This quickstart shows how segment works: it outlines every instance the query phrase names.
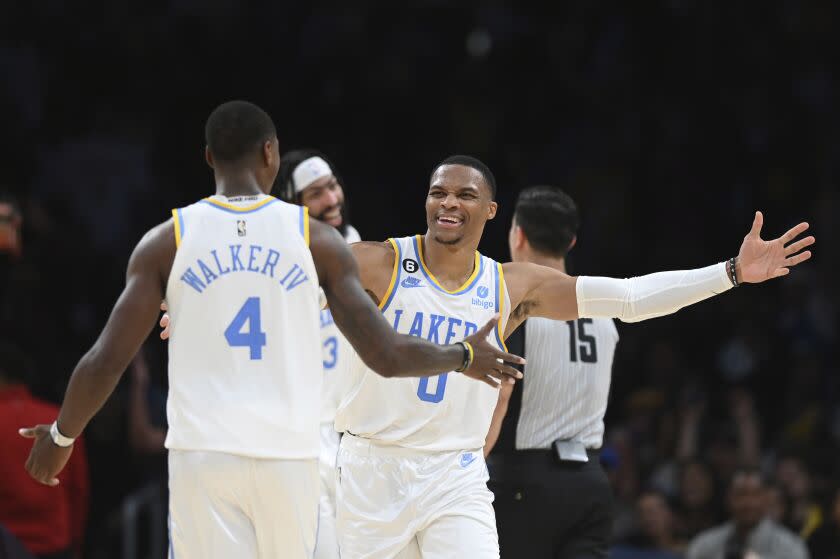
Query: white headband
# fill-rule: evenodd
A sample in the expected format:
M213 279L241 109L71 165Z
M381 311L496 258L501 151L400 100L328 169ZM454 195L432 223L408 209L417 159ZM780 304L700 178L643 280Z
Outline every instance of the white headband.
M331 169L327 162L320 157L316 156L305 160L298 165L293 172L293 180L295 187L295 193L298 194L314 182L322 178L333 174Z

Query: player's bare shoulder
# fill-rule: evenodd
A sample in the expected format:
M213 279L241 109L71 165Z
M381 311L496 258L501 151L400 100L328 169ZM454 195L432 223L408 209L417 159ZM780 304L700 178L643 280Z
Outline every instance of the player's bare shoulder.
M365 289L378 304L387 291L390 284L396 263L396 253L391 241L380 242L362 241L349 245L359 265L362 282Z
M527 262L509 262L502 265L506 285L511 301L511 314L507 329L508 334L514 330L521 322L531 316L543 316L552 309L556 307L561 308L569 307L571 313L576 307L576 301L574 295L575 278L553 268Z
M178 246L174 220L171 218L147 231L138 243L131 256L129 263L129 272L136 267L148 270L158 270L162 281L165 285L172 267Z

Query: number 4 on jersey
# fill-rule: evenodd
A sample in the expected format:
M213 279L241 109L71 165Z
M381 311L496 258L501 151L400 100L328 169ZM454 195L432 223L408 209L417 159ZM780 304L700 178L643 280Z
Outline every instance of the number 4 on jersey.
M266 334L261 330L260 301L259 297L250 297L245 302L223 334L231 347L250 347L250 360L262 360L262 347L266 345ZM248 321L248 331L242 331Z

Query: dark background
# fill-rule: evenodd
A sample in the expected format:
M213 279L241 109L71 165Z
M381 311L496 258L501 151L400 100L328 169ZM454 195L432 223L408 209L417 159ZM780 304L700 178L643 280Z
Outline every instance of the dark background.
M760 463L771 475L781 455L794 455L807 466L816 503L839 474L840 413L836 339L838 297L830 279L836 277L840 159L837 3L780 1L752 5L680 0L637 3L584 0L535 4L507 1L451 3L435 0L385 4L366 1L298 3L176 0L76 4L49 0L4 4L0 28L0 192L22 208L24 244L21 258L2 257L1 335L22 347L35 364L37 394L59 402L74 363L95 339L120 289L129 252L145 230L169 217L169 209L213 193L212 176L203 159L203 121L218 103L240 97L262 105L275 119L282 150L313 146L328 154L342 174L354 224L368 241L424 231L423 201L432 167L450 153L468 153L488 162L499 183L500 215L488 225L480 251L507 260L506 235L514 199L520 188L540 182L562 186L578 201L584 221L570 261L570 273L627 276L665 269L707 265L735 255L757 209L765 212L765 237L776 236L802 219L809 221L818 240L814 258L781 281L741 289L672 316L639 325L621 325L606 442L615 455L616 489L629 507L640 488L659 483L661 470L673 463L686 408L702 415L698 456L709 460L715 443L737 445L735 401L749 400L760 434ZM104 521L143 479L161 475L159 459L140 460L124 440L124 385L88 431L93 497L89 556L106 549ZM153 340L148 346L155 383L165 389L165 347ZM679 487L664 484L678 511ZM726 464L712 466L723 479Z

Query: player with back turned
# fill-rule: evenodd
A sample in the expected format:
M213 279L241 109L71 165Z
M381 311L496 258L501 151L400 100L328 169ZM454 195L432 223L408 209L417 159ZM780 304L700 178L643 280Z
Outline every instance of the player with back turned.
M521 376L507 364L522 361L491 346L485 339L496 323L491 320L465 342L444 346L394 333L360 285L357 266L344 240L333 227L308 218L307 209L268 196L280 166L277 139L272 118L253 104L235 100L215 108L205 127L207 160L214 172L217 194L174 212L171 219L149 230L130 256L124 288L99 339L80 361L72 376L56 422L20 430L23 436L35 439L26 468L35 479L51 486L72 452L72 443L114 389L121 375L156 322L158 303L165 298L173 315L170 342L168 421L171 555L180 558L279 557L311 557L315 539L318 495L319 407L322 376L318 287L324 288L336 324L370 367L390 377L423 376L459 368L469 376L487 383Z

